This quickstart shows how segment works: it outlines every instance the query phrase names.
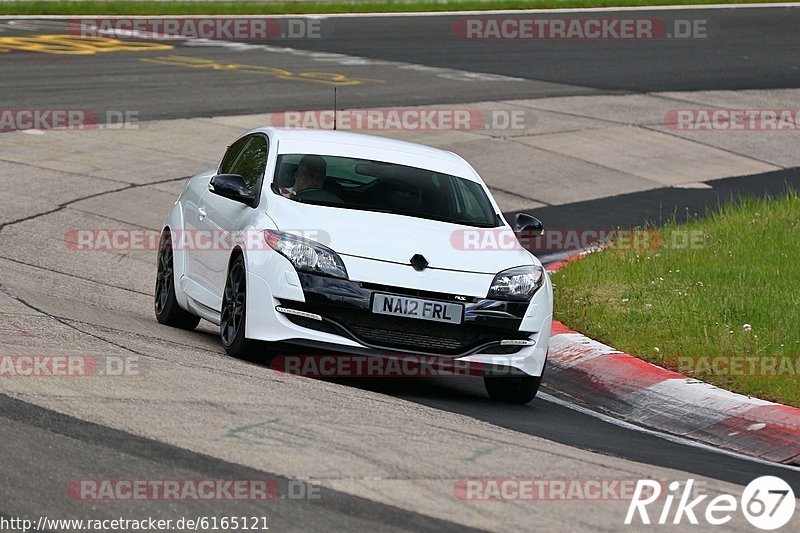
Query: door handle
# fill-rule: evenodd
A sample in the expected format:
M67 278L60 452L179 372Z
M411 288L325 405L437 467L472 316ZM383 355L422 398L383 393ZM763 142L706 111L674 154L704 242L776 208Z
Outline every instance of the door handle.
M200 219L204 218L207 214L206 210L202 207L198 207L198 212Z

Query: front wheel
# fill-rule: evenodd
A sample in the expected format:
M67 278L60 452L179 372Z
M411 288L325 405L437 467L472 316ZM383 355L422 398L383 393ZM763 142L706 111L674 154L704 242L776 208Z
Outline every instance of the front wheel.
M484 376L484 382L485 388L491 399L505 403L526 404L533 400L539 389L542 380L541 376L536 377L532 376L512 377Z

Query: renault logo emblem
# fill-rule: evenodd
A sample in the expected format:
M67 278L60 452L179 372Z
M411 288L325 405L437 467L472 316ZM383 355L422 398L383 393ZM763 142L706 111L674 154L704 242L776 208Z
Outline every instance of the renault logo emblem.
M425 257L420 254L415 254L410 260L411 266L417 271L423 271L429 264Z

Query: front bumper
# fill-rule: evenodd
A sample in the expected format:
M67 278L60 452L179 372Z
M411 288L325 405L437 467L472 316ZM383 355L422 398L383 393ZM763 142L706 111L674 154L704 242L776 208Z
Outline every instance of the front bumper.
M457 295L437 293L323 277L300 272L299 276L306 302L282 301L278 308L291 321L300 326L349 338L371 349L398 351L406 353L459 357L483 352L494 354L514 354L525 346L536 344L529 337L532 332L524 332L519 329L529 304L480 299ZM463 324L453 324L396 316L379 315L371 312L372 299L376 293L416 297L464 305Z
M248 338L271 341L283 341L330 350L381 356L433 355L455 361L465 361L490 369L516 369L527 375L542 375L549 342L552 307L550 279L529 302L508 302L331 278L303 273L296 273L304 300L274 296L267 280L253 274L248 275L248 312L246 330ZM464 304L463 323L456 325L404 317L380 315L371 312L372 299L375 293L391 294Z

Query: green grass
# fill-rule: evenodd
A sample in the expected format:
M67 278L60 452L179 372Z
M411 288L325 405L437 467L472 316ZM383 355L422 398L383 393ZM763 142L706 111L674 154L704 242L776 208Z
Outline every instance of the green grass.
M647 246L616 246L590 255L568 266L554 275L556 318L572 328L627 353L740 393L800 406L800 222L800 195L793 193L777 199L741 199L705 217L682 225L674 223L664 228L647 230ZM778 366L773 376L767 367L752 374L750 361L728 371L731 356L752 356L755 367L766 364L792 363L792 368ZM724 362L721 373L680 359L707 363L715 359ZM694 237L696 246L683 246L687 235Z
M205 15L228 14L233 15L256 14L282 14L429 11L547 8L574 8L624 6L649 6L673 3L684 5L723 3L747 3L760 0L680 0L676 2L665 0L493 0L481 1L469 0L413 1L395 0L373 1L347 1L337 0L313 2L281 1L207 2L198 1L178 2L162 2L143 0L120 1L116 0L100 1L79 0L75 1L46 1L0 2L0 15ZM778 3L767 0L760 3Z

